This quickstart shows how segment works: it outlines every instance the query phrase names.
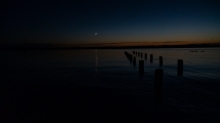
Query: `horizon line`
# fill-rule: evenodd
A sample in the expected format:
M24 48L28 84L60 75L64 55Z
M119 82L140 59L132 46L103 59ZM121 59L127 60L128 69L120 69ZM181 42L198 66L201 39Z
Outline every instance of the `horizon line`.
M205 43L201 44L191 44L169 45L147 45L131 46L88 46L90 47L83 46L85 47L81 46L50 46L46 45L48 46L37 45L15 46L9 45L11 46L1 46L0 44L0 49L3 50L40 50L53 49L51 50L61 49L65 50L66 49L124 49L128 48L132 49L137 48L205 48L220 47L220 43Z

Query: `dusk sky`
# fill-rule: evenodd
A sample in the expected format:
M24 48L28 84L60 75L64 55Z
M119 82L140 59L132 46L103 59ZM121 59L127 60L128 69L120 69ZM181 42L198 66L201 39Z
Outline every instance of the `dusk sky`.
M64 0L60 1L50 0L52 1L40 0L35 1L29 0L10 0L1 3L1 44L76 44L74 45L82 44L110 44L128 42L127 44L135 45L135 42L143 43L155 43L153 42L174 43L182 42L189 43L220 43L220 2L211 0L203 1L198 1L184 0L183 2L175 1L171 2L159 1L149 1L141 0L143 1L131 0L104 0L100 1L94 0L83 0L75 1L77 0L66 1Z

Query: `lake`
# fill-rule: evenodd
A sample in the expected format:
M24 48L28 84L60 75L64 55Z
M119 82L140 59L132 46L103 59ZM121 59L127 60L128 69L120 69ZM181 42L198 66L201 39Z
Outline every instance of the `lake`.
M0 69L1 76L0 80L1 96L1 112L3 121L37 122L46 121L74 121L79 120L84 121L87 117L92 121L122 121L120 122L129 121L136 122L140 121L157 122L220 122L220 56L220 48L167 48L161 49L153 48L151 49L95 49L61 50L5 50L0 53L1 60ZM155 69L163 69L164 73L163 78L163 101L159 104L155 104L154 99L154 73ZM183 76L177 76L177 59L183 59ZM136 67L131 63L125 55L124 50L136 57ZM139 60L144 60L144 75L139 75ZM133 51L147 53L147 59L139 57L133 54ZM163 66L159 66L159 56L163 56ZM150 64L150 54L153 54L153 62Z

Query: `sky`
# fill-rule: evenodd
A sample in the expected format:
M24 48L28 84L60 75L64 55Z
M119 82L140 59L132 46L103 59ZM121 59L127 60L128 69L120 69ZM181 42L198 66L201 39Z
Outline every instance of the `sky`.
M49 1L45 0L9 0L1 2L1 36L1 44L55 44L78 45L106 45L110 44L119 45L142 45L163 43L164 44L176 44L199 43L220 43L220 2L211 0L203 1L204 0L196 1L188 0L176 1L160 1L154 0L150 1L146 0L104 0L100 1L94 0L74 0L69 1L63 0L58 1L54 0Z

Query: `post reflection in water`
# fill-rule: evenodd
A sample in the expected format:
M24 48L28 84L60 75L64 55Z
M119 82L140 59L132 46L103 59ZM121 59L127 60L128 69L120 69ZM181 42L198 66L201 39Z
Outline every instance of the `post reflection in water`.
M97 48L95 51L95 59L96 57L95 62L95 71L97 74L98 70L98 59Z

